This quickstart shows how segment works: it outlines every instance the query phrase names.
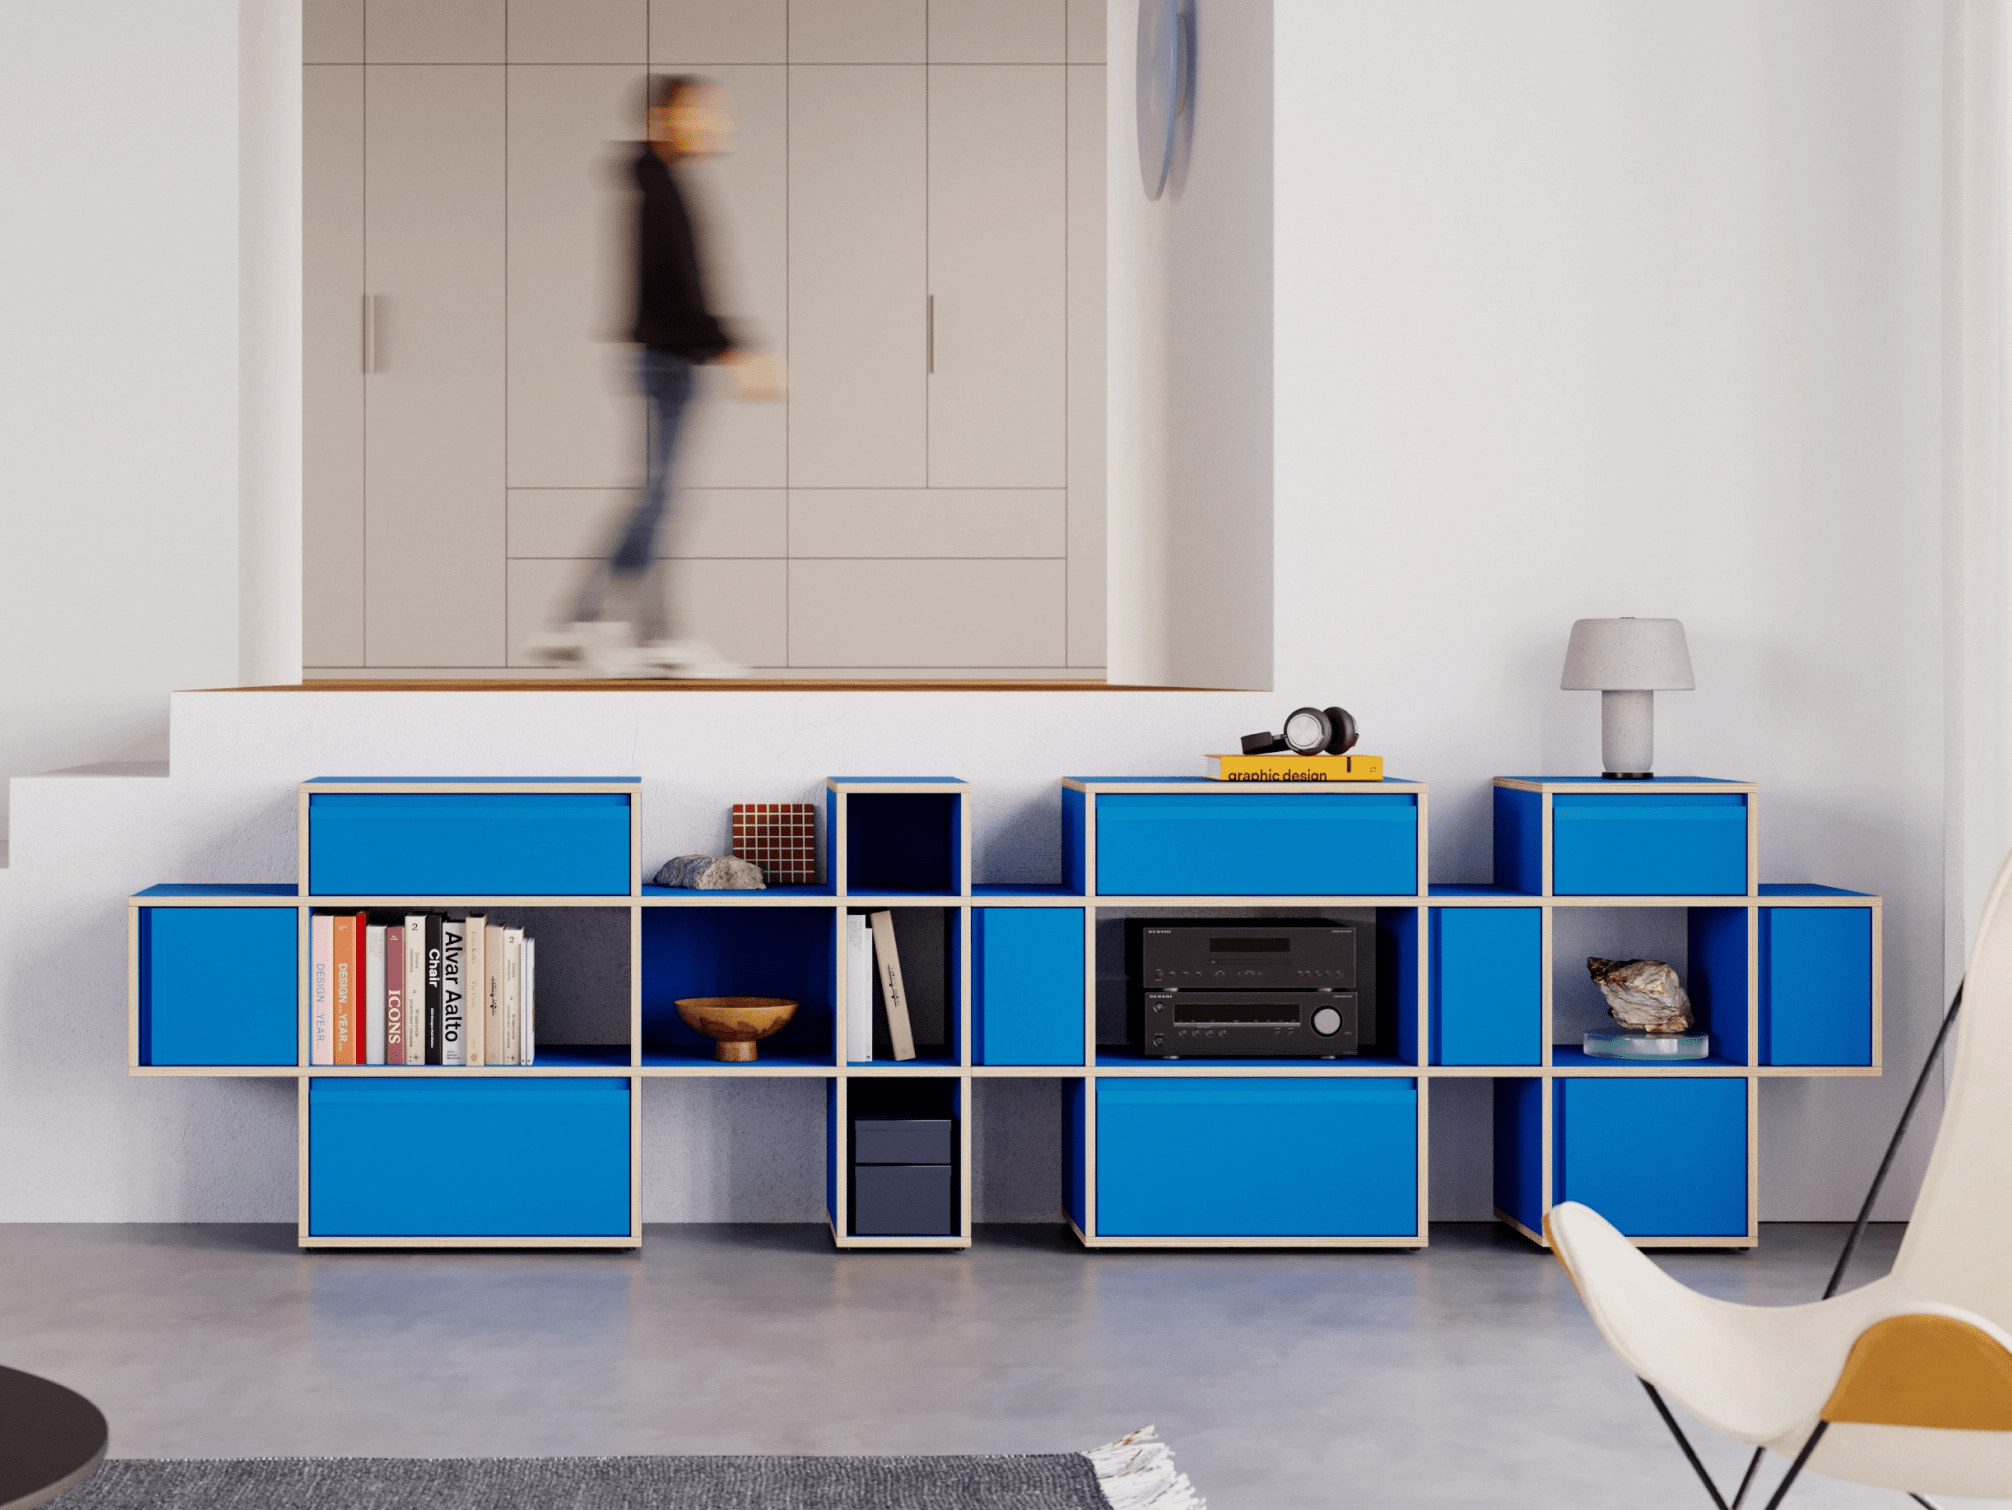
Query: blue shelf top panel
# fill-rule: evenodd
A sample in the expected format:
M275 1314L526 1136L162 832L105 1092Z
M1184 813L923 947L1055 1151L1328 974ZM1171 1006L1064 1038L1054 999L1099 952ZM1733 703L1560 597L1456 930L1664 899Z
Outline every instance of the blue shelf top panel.
M1876 899L1875 894L1866 893L1810 883L1760 883L1759 894L1763 899L1776 898L1850 897L1871 900Z
M553 1044L541 1041L535 1047L535 1064L527 1066L490 1066L491 1069L521 1070L530 1074L558 1068L628 1068L631 1060L630 1048L625 1044L609 1045Z
M304 785L491 785L500 786L523 785L584 785L621 784L639 786L642 778L635 776L481 776L425 775L421 776L325 776L309 779Z
M759 889L716 889L706 890L678 887L665 887L646 882L641 890L644 897L677 897L700 898L716 896L727 897L760 897L793 898L804 897L831 898L836 896L835 888L828 884L778 884Z
M1459 883L1433 882L1428 885L1428 895L1432 898L1507 898L1523 900L1540 900L1540 893L1522 891L1515 888L1491 883Z
M1419 1067L1413 1061L1391 1056L1345 1056L1329 1059L1314 1057L1218 1057L1198 1056L1170 1059L1150 1058L1129 1047L1107 1045L1099 1047L1095 1062L1099 1069L1123 1069L1147 1067L1172 1070L1201 1068L1287 1071L1312 1068L1343 1075L1352 1070L1401 1070L1414 1074Z
M1552 1048L1552 1065L1554 1069L1625 1069L1655 1074L1684 1070L1745 1070L1744 1060L1733 1060L1714 1053L1703 1059L1661 1062L1588 1055L1581 1047L1556 1043Z
M1387 776L1382 781L1276 782L1217 781L1204 774L1144 776L1072 775L1061 779L1086 786L1170 786L1186 788L1199 784L1229 792L1266 792L1274 789L1295 794L1333 794L1396 788L1405 790L1420 789L1426 784L1401 777Z
M185 898L195 897L233 899L276 897L295 898L300 894L297 883L257 883L237 884L215 883L166 883L149 887L135 894L136 897Z
M1752 784L1736 778L1718 778L1698 776L1656 776L1633 780L1609 780L1597 773L1573 776L1499 776L1493 779L1498 782L1510 781L1545 787L1593 785L1605 790L1624 792L1634 789L1648 789L1658 785L1685 785L1714 784L1746 786Z
M833 776L826 778L829 785L840 787L891 785L939 785L967 787L968 783L961 778L950 776Z
M771 1051L765 1043L759 1043L757 1060L750 1062L720 1061L710 1052L645 1049L641 1056L641 1067L650 1068L705 1066L726 1073L758 1074L765 1068L819 1069L836 1072L833 1056L792 1054Z

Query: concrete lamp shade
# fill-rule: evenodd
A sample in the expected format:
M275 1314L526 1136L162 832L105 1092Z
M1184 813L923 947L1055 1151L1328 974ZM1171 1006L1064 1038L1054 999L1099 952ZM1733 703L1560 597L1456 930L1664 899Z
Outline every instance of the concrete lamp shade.
M1614 779L1648 779L1653 765L1653 696L1658 690L1694 690L1695 682L1682 623L1674 618L1619 618L1575 620L1560 685L1562 690L1596 690L1602 692L1602 745L1604 776Z

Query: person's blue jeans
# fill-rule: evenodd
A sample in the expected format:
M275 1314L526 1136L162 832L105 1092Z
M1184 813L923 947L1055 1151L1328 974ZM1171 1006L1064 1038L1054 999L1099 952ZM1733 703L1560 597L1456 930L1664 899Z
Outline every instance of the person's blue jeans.
M616 535L606 558L589 576L573 613L576 622L601 619L610 591L618 589L634 598L638 638L645 643L667 638L667 614L661 565L655 548L671 509L675 460L683 422L695 382L694 363L672 353L645 349L638 354L637 372L647 407L647 477L636 506Z

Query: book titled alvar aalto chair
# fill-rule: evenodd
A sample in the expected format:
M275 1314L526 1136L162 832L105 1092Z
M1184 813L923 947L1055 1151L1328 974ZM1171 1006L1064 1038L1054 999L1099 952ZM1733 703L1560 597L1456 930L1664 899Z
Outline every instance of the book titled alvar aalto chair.
M2012 900L2012 859L2007 859L1988 898L1966 979L1950 1089L1934 1151L1909 1227L1890 1274L1850 1292L1805 1305L1757 1308L1696 1294L1667 1275L1594 1210L1570 1201L1553 1208L1545 1224L1555 1250L1608 1344L1653 1391L1672 1397L1717 1431L1794 1460L1768 1505L1779 1504L1804 1466L1836 1478L1910 1493L2012 1499Z

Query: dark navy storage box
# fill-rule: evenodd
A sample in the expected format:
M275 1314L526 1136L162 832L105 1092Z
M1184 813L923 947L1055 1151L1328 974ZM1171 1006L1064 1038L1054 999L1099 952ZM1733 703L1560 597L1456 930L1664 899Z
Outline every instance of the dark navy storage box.
M1109 1078L1097 1080L1097 1229L1103 1236L1414 1236L1417 1232L1416 1082L1409 1078L1278 1077Z
M309 888L316 896L399 896L628 895L631 887L629 793L309 793Z
M627 1237L630 1233L630 1088L627 1079L539 1077L479 1078L361 1076L311 1078L309 1102L309 1237Z
M1403 895L1417 892L1417 800L1413 793L1231 793L1099 794L1096 799L1097 890L1100 895Z
M1748 891L1748 806L1743 793L1558 793L1553 796L1553 892L1560 895L1739 895Z
M1085 971L1084 908L1017 907L981 907L972 909L975 1062L979 1064L1081 1066L1084 1061L1085 1021L1084 1003Z
M294 907L144 907L139 910L139 1063L158 1066L292 1066L298 1063L299 982L299 913Z
M1744 1078L1658 1078L1647 1076L1562 1078L1555 1081L1554 1201L1578 1201L1594 1209L1630 1237L1738 1237L1748 1232L1748 1081Z
M920 1165L865 1165L854 1169L852 1232L859 1236L955 1236L958 1226L954 1205L954 1166L946 1164Z
M1764 907L1760 909L1760 1063L1772 1065L1839 1066L1872 1064L1873 1014L1872 909Z
M1433 1063L1445 1065L1536 1065L1541 1062L1542 1014L1541 910L1533 907L1435 907L1430 916L1430 1009Z

